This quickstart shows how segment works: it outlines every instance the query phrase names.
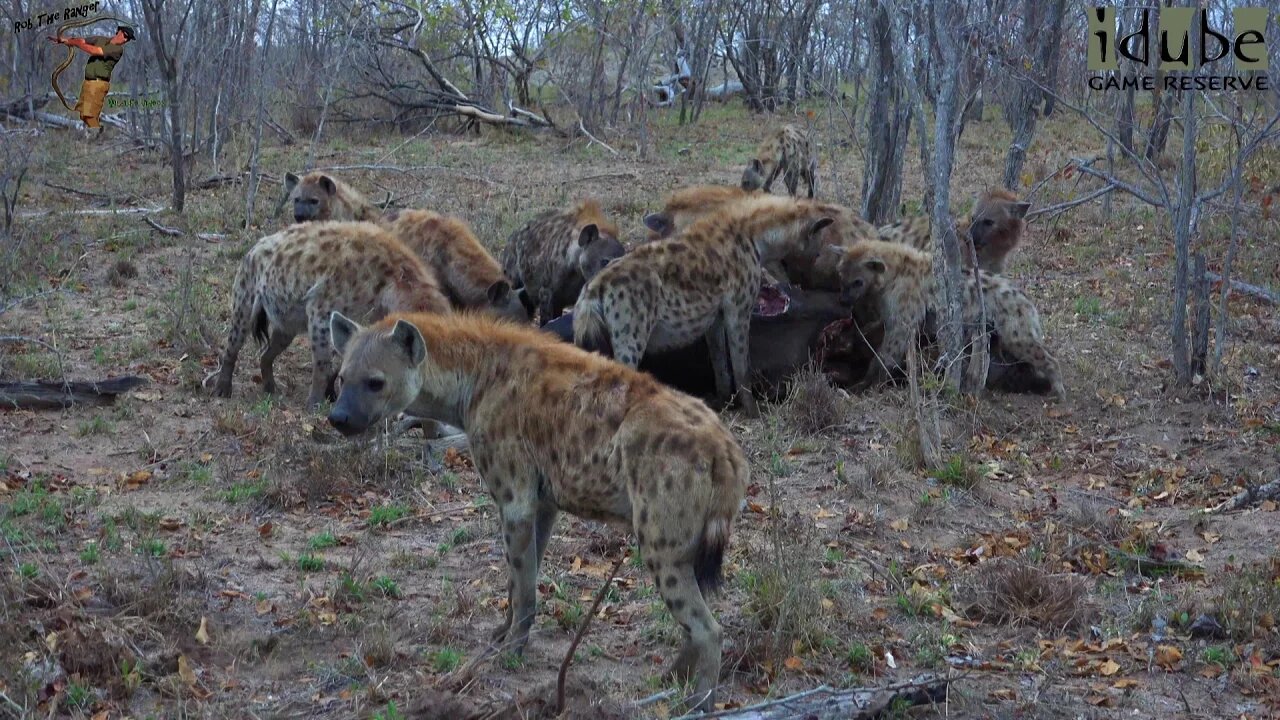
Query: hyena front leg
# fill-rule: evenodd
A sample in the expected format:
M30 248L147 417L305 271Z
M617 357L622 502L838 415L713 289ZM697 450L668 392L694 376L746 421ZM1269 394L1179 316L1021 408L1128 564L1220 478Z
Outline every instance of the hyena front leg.
M707 334L708 345L712 361L716 366L717 393L726 399L736 391L742 412L749 417L758 417L759 411L749 386L749 333L750 311L734 307L722 309L717 320Z
M313 367L311 387L307 402L308 410L315 410L323 401L336 399L335 386L337 371L335 364L335 352L331 344L329 330L329 310L320 311L315 305L308 305L308 322L310 342L313 355Z
M535 483L530 481L493 482L490 489L499 506L509 574L508 590L509 598L506 621L492 633L492 640L503 645L517 655L523 654L536 613L536 583L541 554L547 543L558 512L550 500L532 497L536 492Z

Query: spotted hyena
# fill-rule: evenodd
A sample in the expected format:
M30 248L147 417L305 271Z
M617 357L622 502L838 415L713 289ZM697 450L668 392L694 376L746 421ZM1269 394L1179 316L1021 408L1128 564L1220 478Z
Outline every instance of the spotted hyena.
M222 355L214 393L227 398L231 393L234 370L240 349L251 331L265 345L260 362L263 390L269 394L276 391L272 364L299 333L308 332L313 354L313 372L308 407L314 407L327 397L333 398L335 369L329 335L329 313L337 311L372 321L394 311L448 312L449 304L430 269L400 241L374 223L324 222L295 225L258 241L242 259L234 282L230 334Z
M597 348L635 369L648 349L657 352L685 347L705 337L716 377L717 395L722 401L748 387L749 322L766 268L775 266L783 258L814 242L813 237L831 221L813 208L764 196L755 201L730 203L696 221L676 237L643 244L602 270L583 290L574 309L574 342L581 347ZM737 393L747 415L758 413L754 398L748 392Z
M665 388L651 377L558 341L548 333L482 316L413 314L391 316L366 329L336 313L332 319L333 344L343 355L341 393L328 419L343 434L361 433L400 413L435 417L464 429L470 439L472 459L499 511L509 572L506 618L491 636L494 642L521 655L535 619L539 566L559 511L618 524L637 535L640 552L665 603L684 632L684 643L671 672L696 684L695 706L711 709L720 669L722 632L703 596L717 584L724 552L749 479L748 461L717 416L701 401Z
M904 365L909 345L920 331L932 335L933 329L926 324L941 302L932 268L932 257L899 243L868 241L840 251L843 255L839 265L842 284L842 299L848 304L869 303L877 307L885 336L877 348L880 362L872 362L859 387L864 388L887 379L893 371ZM1045 346L1038 312L1033 303L1006 278L979 269L977 278L965 274L963 322L975 325L979 319L978 289L980 281L987 323L997 341L1002 362L1024 362L1048 382L1053 393L1062 399L1065 395L1057 363Z
M286 173L285 180L286 203L291 204L295 223L326 220L375 221L380 211L362 195L346 183L325 173L316 171L300 177L292 173Z
M766 192L770 191L773 182L781 172L790 196L798 195L798 183L802 178L806 182L808 198L814 198L817 161L808 132L801 125L787 124L765 139L760 145L744 171L741 184L742 188L748 190L762 189Z
M644 216L643 221L650 232L650 240L667 238L672 236L701 216L728 202L740 200L758 194L756 191L731 186L711 185L700 185L678 189L667 198L663 210Z
M519 322L527 322L530 316L499 264L475 236L465 221L426 210L398 210L387 213L379 222L421 257L434 273L455 309L478 309Z
M612 260L621 256L625 249L618 240L619 234L617 226L606 218L597 201L586 199L567 209L543 212L510 236L502 254L502 266L508 277L523 289L523 295L531 310L536 307L543 323L554 319L575 302L584 285Z
M1003 274L1008 256L1017 246L1025 229L1025 217L1031 204L1019 201L1016 195L1006 190L997 189L986 192L979 198L972 213L957 224L958 239L971 243L980 269L992 273ZM903 244L923 252L933 252L930 218L926 215L910 217L878 228L879 239ZM961 246L961 256L966 265L970 264L969 248Z

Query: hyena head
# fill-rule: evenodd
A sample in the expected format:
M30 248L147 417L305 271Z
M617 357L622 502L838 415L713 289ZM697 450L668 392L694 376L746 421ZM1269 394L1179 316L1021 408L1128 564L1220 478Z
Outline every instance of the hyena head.
M292 205L295 222L327 220L331 218L331 208L338 191L335 181L326 174L315 172L300 178L291 172L285 175L285 188L288 195L288 200Z
M523 289L517 290L513 289L509 281L504 278L493 283L486 291L488 310L492 315L523 324L529 322L531 318L531 313L519 294Z
M422 381L419 368L426 358L426 344L418 328L407 320L399 319L390 331L374 328L366 329L336 311L331 314L330 329L332 342L342 361L339 377L341 384L340 393L328 417L332 426L346 436L360 434L388 419L393 419L412 404L421 391Z
M1005 254L1016 245L1025 227L1024 219L1031 205L1029 202L1018 202L1012 194L1004 192L995 192L983 197L975 207L969 228L969 237L980 260L984 258L984 253Z
M625 252L624 246L615 238L608 234L601 233L596 224L588 224L582 228L577 242L579 250L577 254L577 268L585 282L589 282L597 274L612 261L622 256Z
M764 187L766 179L766 163L762 162L760 158L753 158L749 162L743 173L741 184L742 189L750 191L758 190Z
M847 306L853 306L873 293L878 292L882 284L887 268L886 262L875 254L860 247L846 248L830 245L826 251L839 254L841 258L837 267L840 281L840 302Z

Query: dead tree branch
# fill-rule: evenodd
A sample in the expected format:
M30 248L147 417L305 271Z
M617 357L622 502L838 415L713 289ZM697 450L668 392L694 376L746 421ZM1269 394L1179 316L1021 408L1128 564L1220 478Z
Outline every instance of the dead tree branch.
M818 720L869 720L880 717L891 709L945 703L948 685L954 678L925 674L908 681L879 687L857 688L839 690L823 686L794 695L746 707L703 714L682 716L679 720L687 718L730 718L734 720L781 720L795 718Z
M1214 507L1204 510L1204 514L1215 514L1243 509L1248 506L1264 501L1280 498L1280 479L1258 486L1254 486L1247 488L1233 497Z

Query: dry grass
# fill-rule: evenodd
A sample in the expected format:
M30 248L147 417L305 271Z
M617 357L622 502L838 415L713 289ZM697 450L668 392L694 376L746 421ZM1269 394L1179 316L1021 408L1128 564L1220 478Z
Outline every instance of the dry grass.
M832 386L823 372L811 365L798 372L791 380L784 407L784 411L794 429L805 434L818 434L844 425L848 414L848 403L839 390Z
M967 610L969 616L991 624L1005 624L1015 626L1032 626L1045 630L1057 632L1073 631L1087 624L1093 612L1085 601L1089 590L1082 579L1068 575L1053 575L1041 568L1024 562L989 562L979 570L968 592L971 597Z

